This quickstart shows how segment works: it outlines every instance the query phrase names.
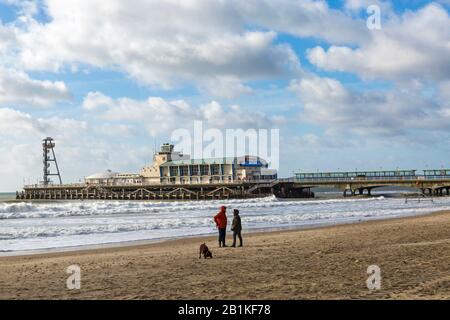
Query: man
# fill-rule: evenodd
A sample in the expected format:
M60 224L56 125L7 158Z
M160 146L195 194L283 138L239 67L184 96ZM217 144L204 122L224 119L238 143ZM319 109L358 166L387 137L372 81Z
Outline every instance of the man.
M226 207L222 206L219 213L214 217L214 220L219 231L219 247L228 247L225 243L226 235L227 219L226 212Z
M242 247L243 246L243 242L241 234L242 228L240 215L239 217L239 210L235 209L234 210L234 218L233 218L231 230L233 231L233 243L232 247L236 247L236 237L239 237L240 245L238 246Z

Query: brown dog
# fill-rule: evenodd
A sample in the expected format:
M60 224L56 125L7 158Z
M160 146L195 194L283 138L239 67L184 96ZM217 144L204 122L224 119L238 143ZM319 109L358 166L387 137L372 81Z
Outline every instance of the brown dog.
M199 252L199 258L200 260L202 253L204 257L205 258L212 258L212 253L207 246L206 243L204 243L200 245Z

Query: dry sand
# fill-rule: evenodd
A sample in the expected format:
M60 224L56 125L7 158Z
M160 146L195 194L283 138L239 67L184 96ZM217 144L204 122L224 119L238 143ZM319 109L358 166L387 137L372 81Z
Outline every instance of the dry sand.
M245 248L217 248L216 237L179 240L128 247L45 254L30 256L0 258L0 299L197 299L392 299L450 299L450 212L440 212L426 216L370 222L308 230L258 233L244 236ZM81 267L81 289L71 291L66 288L66 268L74 263ZM374 264L380 266L382 274L381 290L371 291L366 288L367 267ZM198 259L198 246L206 240L215 257L209 260Z

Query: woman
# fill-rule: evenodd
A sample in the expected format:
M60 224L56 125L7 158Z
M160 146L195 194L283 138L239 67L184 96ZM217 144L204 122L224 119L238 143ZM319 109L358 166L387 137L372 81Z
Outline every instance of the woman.
M226 207L222 206L219 213L214 217L214 220L219 231L219 247L227 247L225 243L226 235L227 220L226 211Z
M236 239L238 236L240 243L240 245L238 246L242 247L243 246L243 242L241 234L242 228L241 220L238 209L234 209L234 217L232 223L231 231L233 231L233 242L232 247L236 247Z

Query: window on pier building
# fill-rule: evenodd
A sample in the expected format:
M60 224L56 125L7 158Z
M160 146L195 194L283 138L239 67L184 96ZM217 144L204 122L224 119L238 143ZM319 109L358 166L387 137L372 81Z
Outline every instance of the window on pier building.
M192 165L190 169L191 169L191 175L195 176L199 175L199 167L196 165Z
M220 165L216 164L212 164L214 165L211 165L211 175L219 175L221 174Z
M209 165L201 165L200 170L201 168L201 175L209 175Z
M171 166L170 169L170 176L178 176L178 167L174 166Z
M188 176L189 174L188 166L182 166L178 167L180 168L180 176Z
M221 167L222 167L222 171L224 175L232 175L233 173L233 166L228 164L222 164Z

